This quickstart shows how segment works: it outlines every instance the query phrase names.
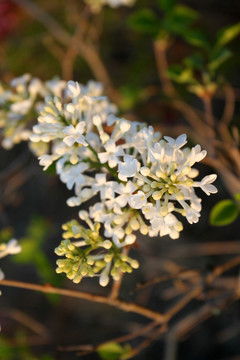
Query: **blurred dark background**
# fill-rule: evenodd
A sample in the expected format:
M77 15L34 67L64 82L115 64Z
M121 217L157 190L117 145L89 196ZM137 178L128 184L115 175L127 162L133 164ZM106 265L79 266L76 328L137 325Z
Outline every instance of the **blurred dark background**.
M9 151L0 149L0 228L2 239L13 236L26 243L28 255L3 259L0 264L7 278L21 281L52 284L94 293L107 294L109 290L100 288L96 279L86 279L77 286L55 273L55 260L54 249L61 240L61 224L76 217L78 209L67 208L66 201L70 193L57 177L51 174L44 174L36 158L29 152L27 144L21 143ZM59 346L97 344L135 330L141 325L147 324L147 319L106 306L66 297L48 296L35 292L2 287L0 318L2 329L0 337L0 358L4 360L47 360L54 359L63 360L80 358L75 351L70 352L59 350ZM216 241L225 243L239 240L239 218L231 225L219 228L208 225L210 210L217 201L230 196L219 178L216 185L220 191L212 197L203 196L203 211L199 223L191 226L186 223L179 240L174 241L166 237L159 239L147 239L139 236L138 247L132 254L141 262L141 268L124 279L120 296L126 301L132 300L161 312L167 311L176 300L171 280L132 293L138 284L166 273L166 269L174 264L184 268L199 270L206 275L216 266L229 259L228 255L201 254L194 245ZM1 0L0 5L0 81L7 83L14 77L27 72L46 81L56 75L67 78L64 72L65 51L61 44L55 41L44 27L14 2ZM141 36L128 28L126 19L134 8L119 8L115 10L106 7L98 20L102 28L100 52L116 87L124 93L128 84L138 92L145 88L159 85L151 41L148 36ZM179 360L240 360L240 313L239 302L235 302L222 310L217 308L214 301L204 299L212 308L214 315L200 324L178 342L164 334L135 358L141 360L148 359ZM200 15L199 23L212 38L221 27L240 22L240 0L186 0L178 2L197 10ZM177 114L161 104L155 95L134 103L133 107L119 109L124 115L139 118L151 124L166 123L176 125L179 119ZM81 10L83 6L80 0L32 1L59 21L69 32L73 32L77 20L73 16L75 9ZM240 74L239 69L240 51L239 38L230 45L234 55L222 71L235 88L240 88ZM72 72L74 80L85 83L94 76L84 60L77 55ZM189 47L179 38L169 52L169 63L177 63L190 52ZM170 322L170 329L179 319L198 310L199 301L194 300ZM139 0L135 5L156 9L155 1ZM224 105L220 99L214 103L214 113L220 114ZM211 168L201 165L200 170L202 177L212 172ZM85 359L98 359L97 353L88 355ZM235 118L239 118L239 106L237 102ZM168 343L173 352L170 357ZM199 104L191 98L194 105ZM237 275L234 271L229 275Z

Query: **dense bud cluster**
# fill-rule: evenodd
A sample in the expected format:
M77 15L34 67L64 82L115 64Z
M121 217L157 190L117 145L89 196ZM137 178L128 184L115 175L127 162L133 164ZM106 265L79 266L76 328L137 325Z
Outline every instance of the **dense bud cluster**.
M58 269L56 269L57 273L66 273L67 277L77 283L79 283L83 277L89 276L87 277L99 276L99 282L101 286L105 286L109 283L109 274L116 280L119 276L119 271L131 273L133 268L136 269L139 265L137 261L121 253L120 249L114 245L111 241L103 238L99 233L100 227L100 223L93 223L85 211L80 212L80 217L85 220L90 228L86 228L81 225L75 220L72 221L63 225L64 232L63 235L64 240L60 244L55 250L55 253L59 256L63 256L66 258L57 260ZM72 242L69 238L79 239L79 241Z

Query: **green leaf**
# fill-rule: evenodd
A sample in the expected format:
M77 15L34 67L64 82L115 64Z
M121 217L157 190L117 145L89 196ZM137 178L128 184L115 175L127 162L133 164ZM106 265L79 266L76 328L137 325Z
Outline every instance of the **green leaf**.
M209 50L211 45L210 44L206 35L200 30L191 30L184 32L182 35L185 41L190 44L194 46L199 47L204 49Z
M13 236L13 229L9 227L6 227L0 230L0 243L5 243L9 241Z
M236 193L234 196L234 200L235 199L237 203L239 203L240 206L240 193Z
M27 235L19 241L22 248L22 251L14 256L12 259L13 261L21 263L30 263L34 262L37 256L38 252L42 252L41 246L45 240L48 234L49 230L49 225L47 221L43 218L39 217L33 217L28 227L27 231Z
M239 23L232 25L220 30L217 35L217 39L216 46L217 47L219 48L224 46L231 41L240 34L240 23Z
M122 360L127 359L131 351L131 347L129 345L125 345L124 347L117 343L111 342L106 344L105 344L98 347L97 351L100 356L103 360Z
M210 224L216 226L223 226L231 224L237 217L239 213L238 207L237 206L234 201L230 200L231 199L227 199L219 202L214 206L211 212L210 217Z
M190 68L183 68L182 66L178 65L174 65L170 67L169 67L167 71L167 75L174 81L180 83L194 83L195 81L193 75L192 69Z
M232 56L232 52L225 48L222 48L217 51L215 51L211 57L211 60L209 64L208 63L209 70L214 71L221 65L226 61Z
M195 20L197 19L198 15L195 11L187 7L182 5L179 5L174 7L172 11L167 14L163 20L162 24L165 30L167 31L171 34L184 36L189 30L190 32L190 27Z
M160 21L158 17L156 16L154 12L149 9L145 8L138 11L132 14L128 19L128 23L131 28L142 33L154 35L158 35L157 34L160 29Z
M198 12L187 6L183 5L178 5L174 7L172 14L177 18L181 18L181 20L185 22L190 23L194 22L198 17Z
M202 69L204 64L204 62L203 57L201 53L196 53L191 56L187 57L183 60L183 63L188 67L195 69Z
M33 260L35 254L38 250L38 243L36 242L31 238L22 238L20 242L19 242L21 246L22 250L22 251L14 256L12 260L13 261L17 263L20 263L25 264L30 262L30 264Z
M172 9L176 2L176 0L157 0L159 7L163 10L161 11L168 12L171 10L172 10Z

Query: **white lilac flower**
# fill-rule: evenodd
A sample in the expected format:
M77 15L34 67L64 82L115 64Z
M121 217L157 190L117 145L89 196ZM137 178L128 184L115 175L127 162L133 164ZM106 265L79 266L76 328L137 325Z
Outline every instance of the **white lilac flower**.
M119 156L123 156L124 154L123 150L122 150L121 146L116 146L115 141L111 139L104 145L106 152L99 153L98 156L100 160L101 163L105 163L108 162L109 166L112 168L116 166L119 162Z
M129 181L125 184L120 184L116 187L115 192L120 195L116 197L116 202L121 206L119 207L124 208L128 203L130 198L133 193L137 189L133 182Z
M8 255L11 255L19 253L21 251L21 247L16 239L12 239L7 242L9 243L4 243L0 244L0 258L2 258Z
M47 154L44 154L40 156L39 159L39 161L40 159L39 164L44 167L43 168L44 171L47 170L50 165L52 165L53 162L59 158L59 156L55 154L51 155Z
M184 147L188 139L184 133L175 139L166 136L162 139L160 133L154 131L153 127L137 122L132 122L123 118L119 118L114 115L116 108L102 94L102 87L100 83L90 82L85 86L76 82L70 81L64 90L64 83L60 83L55 89L62 97L47 95L38 120L38 124L33 127L33 133L29 136L32 142L42 144L51 142L50 147L44 147L39 158L41 165L46 169L55 161L57 173L70 190L74 187L75 194L66 201L69 206L78 206L99 193L104 211L100 213L101 205L90 210L91 217L102 223L105 229L105 235L113 240L116 246L122 247L134 240L132 232L140 230L144 234L164 236L168 235L173 238L177 238L183 227L179 219L182 215L192 224L199 220L201 209L201 199L195 194L195 188L200 188L208 195L218 191L212 183L216 180L216 175L209 175L198 181L193 180L199 173L193 166L207 155L198 144L191 149ZM25 76L15 81L15 85L17 90L16 101L12 101L12 109L9 120L16 121L29 109L31 97L40 91L41 85L36 79L29 85L31 78ZM0 102L4 103L11 97L11 93L3 91L0 86ZM21 129L19 137L24 135L25 130ZM8 139L12 138L9 133Z
M67 90L65 93L65 98L53 97L49 96L45 98L45 104L38 119L38 124L33 127L33 133L30 137L31 141L36 143L41 142L51 142L51 146L45 154L41 153L40 161L46 170L52 160L58 159L57 164L57 172L60 176L61 180L68 184L69 189L80 181L74 181L73 176L77 178L76 167L71 172L70 167L81 164L82 162L90 164L89 169L100 160L96 154L104 152L101 135L96 133L95 122L96 116L100 117L100 126L105 122L110 111L116 112L116 108L109 102L107 98L101 96L102 88L99 83L89 82L86 87L77 82L70 81L67 85ZM111 166L115 166L114 154L108 154ZM122 153L121 149L117 147L115 156ZM82 203L75 199L72 203ZM101 117L96 114L99 112Z
M95 177L95 181L92 187L94 192L100 192L100 194L101 200L110 199L114 197L114 190L117 185L117 183L113 181L107 181L106 176L106 174L96 174Z
M139 209L143 208L146 204L147 203L147 199L145 193L142 191L138 191L137 193L130 196L129 203L130 206L135 209Z
M136 174L139 168L139 162L131 156L130 155L126 155L124 156L124 160L123 162L119 162L118 167L118 175L119 179L123 181L127 181L127 178L130 177L134 177Z
M61 171L59 171L59 166L58 169L60 178L63 183L66 183L66 185L69 190L73 188L74 185L83 185L86 183L86 179L84 174L83 174L89 167L87 163L80 163L78 164L73 166L73 165L65 165ZM60 164L60 162L56 165Z
M75 142L82 145L86 146L88 145L86 141L85 142L85 137L82 135L85 131L85 123L82 121L80 121L75 128L72 124L66 127L62 132L68 136L64 137L63 142L67 144L70 147L72 147Z
M217 188L213 185L211 184L216 180L217 176L218 175L213 174L211 175L206 176L199 182L195 182L193 186L198 187L199 187L208 195L212 194L210 193L215 193L217 192Z
M30 128L30 124L37 115L39 108L42 108L44 97L48 95L61 95L57 88L61 82L61 88L66 87L66 83L55 79L55 87L50 88L48 83L51 83L51 81L43 83L39 78L32 78L30 74L24 74L24 75L14 79L11 82L11 88L5 88L0 85L0 101L2 109L1 114L0 128L2 128L4 137L2 144L2 146L8 149L13 147L16 144L22 141L28 141L32 132ZM43 154L40 149L39 153L35 144L34 149L34 153Z
M103 223L106 219L107 212L105 207L103 203L98 202L94 204L94 205L89 208L89 214L92 219L96 222L98 222Z

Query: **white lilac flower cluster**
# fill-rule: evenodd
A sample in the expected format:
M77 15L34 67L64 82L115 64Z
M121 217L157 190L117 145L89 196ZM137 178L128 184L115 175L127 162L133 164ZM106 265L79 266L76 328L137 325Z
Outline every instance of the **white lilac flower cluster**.
M18 253L21 251L21 247L18 243L16 239L12 239L7 242L9 243L1 243L0 246L0 259L7 256L8 255L13 255ZM2 270L0 268L0 280L3 280L4 278L4 274ZM0 294L1 296L1 292L0 290ZM1 327L0 329L1 331Z
M49 94L53 95L60 96L66 86L66 82L57 78L44 82L37 78L33 78L30 74L25 74L12 80L9 88L0 82L0 129L2 129L3 137L2 146L6 149L11 149L16 144L22 141L28 141L31 133L31 123L36 116L43 103L44 97ZM41 148L44 144L38 144L38 149L32 146L32 150L38 154L41 153Z
M187 141L185 133L176 139L167 136L163 137L151 127L143 123L130 121L116 116L117 107L102 95L103 89L101 84L91 81L85 86L73 81L65 82L58 80L43 83L37 79L32 79L28 74L12 81L13 90L0 89L0 101L1 105L0 123L4 130L5 138L3 142L6 148L23 139L29 139L30 146L39 157L40 163L45 170L51 165L55 166L57 174L69 190L74 189L74 194L67 201L68 206L79 206L95 196L97 202L89 208L89 213L80 211L80 218L88 224L89 230L84 230L83 226L74 222L65 226L64 240L56 250L57 255L67 257L58 261L58 272L64 272L77 283L84 276L100 275L100 285L107 285L110 275L116 280L119 275L119 271L128 272L138 267L138 263L126 255L126 249L135 242L137 230L143 235L156 236L168 235L175 240L183 228L181 217L185 217L190 224L195 223L199 220L201 209L201 199L195 194L195 188L201 188L207 195L218 192L213 184L217 175L205 176L201 181L195 181L199 171L192 167L206 156L206 152L198 144L192 148L185 147ZM37 124L27 130L29 115L36 106L40 114ZM45 95L45 101L39 105L38 100ZM71 242L71 238L81 238L81 241ZM102 235L99 235L100 227Z
M108 5L113 8L116 8L120 6L132 6L135 2L135 0L85 0L86 3L90 6L92 11L97 13L98 12L102 9L103 6Z
M54 162L57 173L69 189L74 189L74 195L66 201L69 206L79 206L93 197L97 199L94 205L90 207L88 216L81 213L80 217L87 222L91 230L102 225L104 240L110 239L111 245L108 250L109 255L116 248L122 250L136 241L136 231L149 236L168 235L173 239L178 238L183 226L180 220L181 216L185 217L190 224L195 223L199 220L201 208L201 199L195 194L195 188L201 188L207 195L218 192L213 184L217 175L208 175L198 182L194 180L199 171L192 167L206 156L206 151L197 145L191 149L185 146L187 142L186 135L181 135L176 139L166 136L162 138L160 133L142 123L129 121L115 116L116 108L104 97L100 96L102 89L90 85L86 87L70 80L67 88L68 100L50 96L45 99L45 105L38 119L38 124L33 127L33 134L29 136L31 141L51 143L48 153L43 154L38 158L45 171ZM78 245L64 241L56 251L58 255L66 256L67 260L58 261L58 272L64 272L77 283L86 274L92 276L100 271L105 280L100 281L101 285L108 283L109 275L115 276L116 266L111 269L113 257L107 262L104 253L99 260L99 241L94 245L88 244L87 251L77 249ZM79 227L74 225L70 237L82 235L82 230L78 232ZM96 256L98 263L91 257L90 264L86 255L90 252L89 245ZM86 238L81 242L81 246L86 245ZM131 268L131 262L126 267Z

